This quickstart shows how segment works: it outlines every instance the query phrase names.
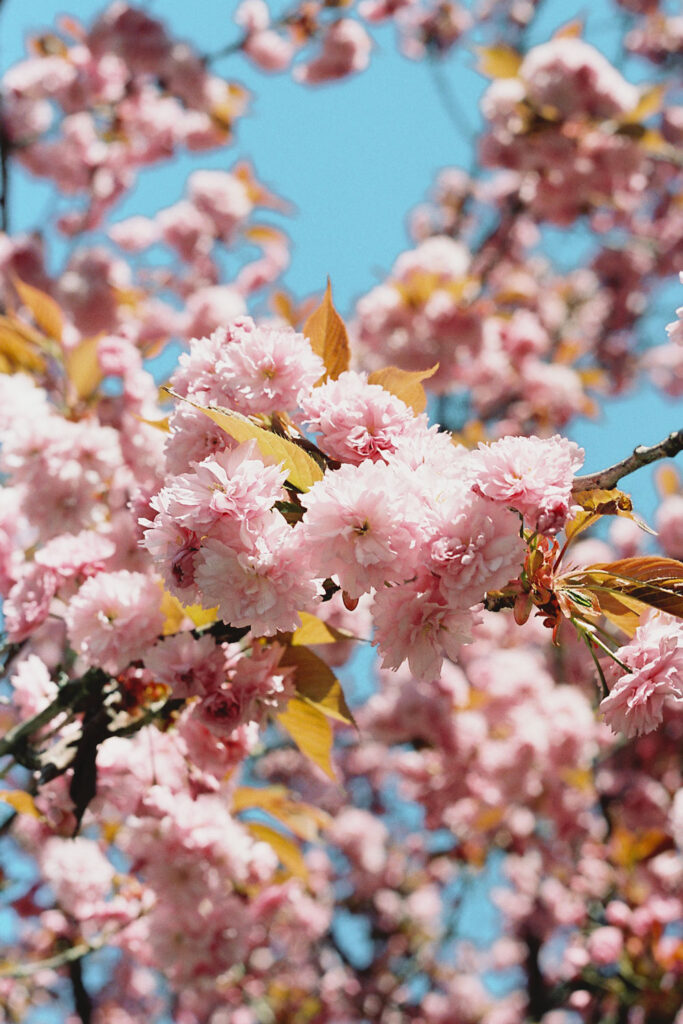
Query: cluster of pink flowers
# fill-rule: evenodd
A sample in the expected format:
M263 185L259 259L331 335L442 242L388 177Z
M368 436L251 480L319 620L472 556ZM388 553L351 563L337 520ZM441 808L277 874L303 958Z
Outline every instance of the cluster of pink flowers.
M169 588L182 602L216 609L224 621L265 636L297 628L298 612L315 610L324 596L323 582L328 577L353 600L375 590L376 641L387 663L397 667L406 657L419 677L437 673L444 653L452 652L466 637L486 591L499 589L520 573L524 550L517 511L531 527L553 533L560 529L571 509L570 492L583 453L564 439L504 439L472 455L437 433L399 399L352 370L316 387L325 369L302 335L278 328L260 328L247 318L192 344L171 381L179 393L201 406L221 405L251 415L293 413L295 421L314 431L320 449L336 462L306 493L297 495L298 511L293 526L287 522L286 470L264 464L254 442L238 445L224 434L224 449L204 457L207 442L196 439L196 431L216 437L211 421L197 408L189 419L181 404L172 417L169 449L174 475L150 503L156 517L146 520L145 542ZM180 450L188 457L187 471L178 474Z
M55 36L55 45L46 47L44 53L16 65L4 78L4 113L10 141L18 147L19 159L32 173L52 179L65 194L87 194L89 202L85 213L68 213L61 218L61 229L70 234L97 226L108 209L131 185L138 168L172 156L181 146L197 152L226 142L234 121L246 111L246 90L212 74L189 45L172 40L162 23L139 9L118 0L87 30L72 19L63 24L64 41Z
M672 397L681 393L681 320L641 360L635 340L657 281L678 267L682 218L674 174L683 121L661 92L633 85L572 27L518 54L536 0L487 0L466 9L452 0L308 0L277 12L262 0L243 0L234 14L242 36L202 57L147 12L117 1L88 29L68 19L4 77L5 155L77 201L55 224L64 234L104 227L102 244L73 250L56 273L43 234L0 236L0 473L0 595L3 601L3 830L33 861L36 877L16 879L8 857L14 950L0 973L0 1013L16 1021L93 996L95 1024L173 1018L180 1024L313 1023L517 1024L616 1019L642 1024L677 1018L683 849L683 632L680 618L651 610L627 642L617 639L619 616L598 620L599 575L616 556L673 575L653 584L652 601L677 610L678 567L646 554L652 541L621 513L604 538L562 542L593 501L626 509L623 499L575 494L584 451L556 432L595 407L593 394L624 391L641 367ZM288 238L257 211L288 212L245 161L194 171L177 203L111 224L106 218L144 165L229 142L247 93L209 70L229 51L313 87L364 71L394 23L404 54L436 60L471 41L496 43L479 60L504 72L484 93L482 153L492 172L441 171L431 203L412 215L413 244L357 306L349 355L335 311L273 288L289 261ZM635 20L625 46L661 64L679 47L678 23L651 0L621 0ZM660 480L659 546L671 560L683 555L683 497L670 466ZM545 224L588 226L601 240L569 270L546 242ZM163 394L148 362L172 338L188 343ZM74 958L105 945L118 952L95 983ZM497 937L485 949L470 922L492 901ZM377 646L381 667L365 672L364 646ZM609 687L596 715L597 674Z
M601 701L600 708L606 720L614 730L629 736L635 736L652 731L662 722L666 705L677 704L683 708L683 629L676 619L659 612L651 612L644 616L631 641L617 650L615 656L619 663L608 667L612 683L609 695ZM621 676L619 666L627 671Z
M613 204L619 211L631 212L641 201L654 171L647 149L618 127L637 108L639 93L598 50L580 39L562 37L533 48L526 54L516 77L502 78L492 84L482 98L481 109L490 126L481 146L481 158L488 166L512 169L520 176L520 197L535 216L562 225L570 224L587 209ZM606 121L614 127L607 132L602 126Z

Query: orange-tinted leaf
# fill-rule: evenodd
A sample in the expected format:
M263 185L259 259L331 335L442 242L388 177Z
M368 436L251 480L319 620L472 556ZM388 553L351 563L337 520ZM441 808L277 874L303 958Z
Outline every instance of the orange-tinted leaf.
M597 512L590 512L582 508L565 524L565 533L568 540L572 540L590 526L594 525L601 517Z
M660 111L667 88L667 84L662 83L644 89L641 94L636 106L623 117L621 119L622 123L627 124L639 124Z
M576 18L559 27L553 34L552 38L579 38L582 36L584 28L584 23L582 18Z
M169 416L159 420L154 420L146 419L140 416L135 417L140 422L166 433L170 433Z
M80 400L86 400L94 394L103 377L98 358L98 352L99 336L94 336L83 340L74 348L67 351L64 358L67 375L76 397Z
M648 606L628 595L620 592L606 591L601 590L597 595L599 605L604 616L627 635L632 637L639 625L642 614L646 611Z
M657 556L645 556L625 559L587 567L583 574L599 587L605 587L676 616L683 617L683 563L676 560Z
M285 710L277 714L277 720L289 734L303 754L310 758L333 781L336 777L331 760L331 752L333 744L333 732L329 720L322 711L305 700L295 697L290 700Z
M424 371L410 372L391 366L372 372L368 378L368 383L379 385L401 400L417 414L423 412L426 407L427 399L425 391L421 382L432 377L438 368L438 363L429 369Z
M45 361L40 353L36 349L36 344L27 338L22 330L16 328L10 318L0 318L0 355L3 365L3 372L10 373L22 370L32 373L42 373L45 368Z
M16 275L12 280L22 302L28 309L38 327L49 337L57 341L61 341L63 328L63 319L61 309L55 300L45 292L20 280Z
M248 823L247 829L255 839L268 843L276 853L281 862L292 875L306 881L308 877L308 873L303 855L297 843L282 833L268 826L256 823Z
M341 632L310 613L300 612L299 615L302 625L292 633L291 646L296 646L332 643L349 638Z
M284 466L290 483L303 492L309 490L312 485L323 477L323 470L304 450L291 441L254 424L247 418L238 413L219 409L202 407L169 390L169 394L190 404L212 420L238 442L243 443L249 440L255 440L262 456Z
M331 819L327 813L314 806L294 798L284 786L246 787L237 788L233 795L233 813L254 809L263 810L287 826L295 835L306 841L314 841L318 839L321 831L329 826Z
M483 75L492 79L513 78L517 77L523 57L516 49L503 45L488 47L474 47L478 60L476 70Z
M327 663L307 647L301 646L288 647L281 658L280 664L296 668L294 682L298 694L329 717L348 724L352 723L353 719L339 682Z
M324 361L326 372L319 383L327 379L337 379L343 371L348 370L350 363L350 348L345 324L333 305L329 278L323 301L306 321L303 328L303 333L309 340L313 350Z
M657 489L661 497L671 496L679 492L681 484L680 478L674 466L669 463L658 468L655 474Z
M28 793L21 790L2 790L0 793L0 800L9 805L19 814L28 815L35 818L43 818L35 803L33 797Z

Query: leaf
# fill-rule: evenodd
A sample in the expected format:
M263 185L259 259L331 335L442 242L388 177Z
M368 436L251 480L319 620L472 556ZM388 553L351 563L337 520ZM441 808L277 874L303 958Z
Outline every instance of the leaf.
M294 681L298 694L324 714L346 724L353 724L353 717L347 705L340 683L326 662L307 647L295 646L286 649L280 660L280 665L297 667Z
M61 341L63 329L63 318L61 309L55 300L45 292L20 280L17 276L13 276L13 283L22 302L29 310L36 324L49 337L57 341Z
M429 369L424 371L409 372L393 366L374 371L368 376L368 383L379 385L392 394L400 399L417 414L423 412L427 404L427 398L421 382L432 377L439 367L438 363Z
M199 605L193 605L185 606L171 593L164 589L162 595L160 608L165 617L162 632L164 636L174 635L179 631L184 620L189 619L197 629L213 624L218 618L218 608L206 609Z
M584 25L583 19L576 18L559 27L553 34L552 38L579 38L583 35Z
M612 835L611 848L611 855L614 862L621 867L631 868L636 864L652 857L670 844L670 839L666 832L656 829L639 830L638 832L632 832L623 826L617 825Z
M254 439L262 456L284 466L288 475L288 481L300 491L305 492L316 482L323 478L323 470L305 451L294 443L252 423L249 419L238 413L212 408L203 407L177 394L169 389L164 389L175 398L185 401L210 418L234 439L241 443Z
M317 644L328 644L349 638L314 615L304 612L299 612L302 625L293 632L290 642L292 646L309 646Z
M614 562L594 565L586 568L582 574L596 585L621 595L625 595L638 601L676 616L683 618L683 564L677 560L655 556L648 556L622 559Z
M639 124L646 120L658 112L661 108L664 97L666 93L667 84L661 83L644 89L635 107L620 119L622 124Z
M671 465L663 465L658 468L655 475L657 489L661 497L671 496L678 493L680 486L680 478L675 468Z
M247 787L239 788L233 793L233 813L255 809L264 811L276 818L302 839L309 841L317 840L321 830L328 827L332 819L327 813L316 807L292 797L289 791L283 786Z
M168 636L176 634L179 630L185 615L182 605L178 599L164 588L161 600L160 609L164 616L164 621L162 629L163 636Z
M489 47L474 47L478 58L476 69L479 73L487 77L495 79L516 78L523 60L523 56L511 47L500 45Z
M103 377L98 358L99 335L82 340L75 348L66 351L64 359L67 376L78 400L87 400L95 393Z
M333 743L333 733L331 725L322 711L308 702L295 697L290 700L285 710L277 715L277 720L289 734L303 754L308 757L332 780L336 779L330 756Z
M576 492L573 496L574 500L586 510L592 512L596 512L602 515L615 515L620 510L632 511L632 502L630 496L616 488L610 490L598 489Z
M600 591L597 596L601 611L606 618L625 633L628 637L633 637L640 623L640 617L647 609L647 605L625 594L611 591Z
M140 422L163 432L170 433L169 416L159 420L151 420L135 415L135 418Z
M568 541L573 539L590 526L597 522L601 517L597 512L589 512L582 508L565 524L565 534Z
M35 804L33 797L29 794L21 790L2 790L0 793L0 799L5 803L9 805L19 814L24 814L39 819L43 817Z
M281 862L292 875L307 882L308 872L302 852L295 841L276 830L268 826L256 823L249 823L246 828L256 840L266 842L276 853Z
M11 373L18 369L38 373L42 372L45 368L45 362L42 356L36 350L36 345L17 324L10 317L1 317L0 322L0 355L3 359L4 372Z
M328 379L337 379L341 373L349 369L350 361L350 347L345 324L333 305L330 282L328 277L326 292L320 306L308 317L303 328L303 335L308 338L315 353L322 358L326 368L326 372L318 383L322 383Z
M194 604L195 605L182 606L184 615L190 619L195 627L200 629L213 624L218 618L218 607L207 609L200 605Z

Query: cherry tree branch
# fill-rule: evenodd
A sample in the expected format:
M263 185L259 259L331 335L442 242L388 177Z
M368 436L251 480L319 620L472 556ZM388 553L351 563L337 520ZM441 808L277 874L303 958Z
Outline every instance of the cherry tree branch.
M668 437L654 445L648 446L640 445L634 449L633 453L619 462L601 471L591 474L575 477L573 489L574 493L585 490L602 489L612 489L620 479L651 463L661 459L674 457L683 450L683 429L671 433Z

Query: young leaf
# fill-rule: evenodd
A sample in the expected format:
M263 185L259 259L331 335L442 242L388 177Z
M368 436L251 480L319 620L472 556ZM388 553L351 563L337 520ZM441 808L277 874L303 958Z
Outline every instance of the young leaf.
M517 77L523 58L514 48L503 45L488 47L474 47L478 60L476 70L481 74L492 79L511 78Z
M328 644L349 638L341 632L310 613L300 612L299 614L302 624L291 636L291 646L309 646L317 644Z
M421 382L432 377L437 370L439 363L424 371L409 372L393 366L374 371L368 376L368 383L379 385L401 400L417 414L423 412L427 404L427 398Z
M57 341L61 341L63 328L63 319L61 309L55 300L45 292L20 280L16 275L12 280L22 302L28 309L38 327L49 337Z
M326 368L326 372L318 383L322 383L328 379L337 379L343 371L348 370L350 363L350 347L346 328L344 322L333 305L329 277L324 297L320 305L307 319L303 328L303 335L309 339L313 351L322 358Z
M41 373L45 368L45 362L42 356L36 350L36 345L11 317L0 317L0 356L3 366L3 372L12 373L18 370Z
M646 605L657 608L675 616L683 618L683 564L678 560L654 556L621 559L617 561L587 567L583 574L599 587L633 598Z
M333 732L329 721L320 709L306 701L295 697L290 700L285 710L277 714L277 720L289 734L304 755L308 756L332 781L336 778L330 757L333 744Z
M559 27L553 34L552 38L579 38L583 35L584 23L581 18L576 18Z
M647 609L647 605L622 592L606 591L600 591L597 596L601 611L605 617L629 637L633 636L640 623L640 617Z
M102 379L102 374L97 353L100 336L94 336L83 340L74 348L69 350L65 354L65 364L67 376L78 400L86 400L92 396L97 389Z
M263 810L281 822L300 838L306 841L314 841L319 838L320 831L328 827L332 819L326 812L307 803L294 799L285 787L277 785L261 787L240 787L233 794L233 813L254 809Z
M135 415L135 418L140 422L150 426L165 433L170 433L169 417L165 417L159 420L146 419L140 416Z
M282 666L296 666L295 684L298 694L326 715L346 724L353 724L353 718L347 704L340 684L328 664L306 646L288 647L281 659Z
M0 800L12 807L16 813L28 815L39 819L43 817L35 804L33 797L28 793L21 790L2 790L0 793Z
M251 440L255 440L262 456L284 466L288 475L288 481L300 491L305 492L316 482L322 479L323 471L313 458L293 442L256 425L247 418L238 413L212 408L203 407L168 390L168 394L187 402L211 419L234 439L241 443Z
M585 510L591 512L596 512L602 515L613 515L621 511L632 511L632 502L630 496L616 488L610 490L598 489L576 492L573 496L574 500Z
M275 829L259 823L248 823L247 829L255 839L265 842L271 846L284 866L294 876L306 881L308 877L308 872L302 852L296 842Z

